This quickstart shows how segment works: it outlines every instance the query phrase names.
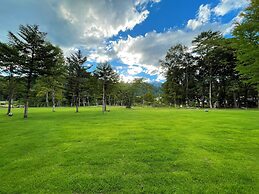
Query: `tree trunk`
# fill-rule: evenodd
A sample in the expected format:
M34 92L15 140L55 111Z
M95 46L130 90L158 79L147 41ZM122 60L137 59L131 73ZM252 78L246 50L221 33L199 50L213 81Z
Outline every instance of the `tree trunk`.
M53 88L52 93L52 112L55 112L55 90Z
M9 87L8 102L8 109L7 114L8 116L11 112L12 107L13 93L13 85L12 80L13 82L12 78L12 74L9 80Z
M102 105L102 112L105 112L106 110L106 95L105 82L103 82L103 92Z
M176 96L176 92L174 95L174 107L176 108L177 107Z
M115 96L113 99L113 105L116 106L117 105Z
M8 109L7 114L8 116L11 112L12 106L12 96L9 96L8 101Z
M49 99L48 92L46 92L46 107L49 107Z
M76 113L78 113L79 112L78 103L76 103Z
M13 95L14 91L14 87L13 74L14 66L12 65L9 66L10 74L8 86L8 109L7 114L8 116L11 112L12 106Z
M258 92L257 99L257 104L259 110L259 90Z
M89 96L87 96L87 105L90 106Z
M78 106L82 105L81 104L81 98L79 93L78 98Z
M233 92L233 96L234 104L234 108L238 108L237 100L236 95L236 94L237 93Z
M26 98L24 108L24 118L28 118L28 104L29 106L28 98Z
M246 85L245 92L245 108L248 108L248 89Z
M212 103L212 82L210 79L209 86L209 104L210 108L213 108Z
M80 112L79 111L79 107L78 109L79 105L79 100L78 95L76 95L75 100L76 109L76 113Z
M86 98L83 98L82 100L82 104L85 108L86 104Z
M31 86L31 82L32 72L30 72L27 80L26 94L24 108L24 118L28 118L28 114L29 100L30 90Z
M189 92L189 84L188 73L186 70L186 106L189 107L189 96L188 98L189 94L188 95Z
M111 95L109 95L109 106L111 106Z

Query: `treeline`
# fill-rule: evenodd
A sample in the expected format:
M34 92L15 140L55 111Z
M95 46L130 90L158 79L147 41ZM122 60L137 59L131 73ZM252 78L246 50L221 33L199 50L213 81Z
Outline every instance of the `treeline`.
M250 5L243 14L243 22L237 25L234 30L232 38L225 39L220 32L206 31L195 37L191 49L179 44L171 47L163 60L159 63L163 67L166 80L161 88L145 82L143 79L136 79L131 83L124 83L119 80L119 76L108 62L98 64L93 72L88 70L92 67L87 64L87 56L84 56L80 50L65 58L61 49L47 40L45 32L41 32L38 25L21 25L18 33L8 32L9 43L0 43L0 101L8 100L8 115L12 115L11 110L13 106L24 106L24 118L28 117L28 105L37 107L42 106L52 106L52 111L55 111L56 106L74 106L77 113L80 106L102 105L102 111L106 112L106 105L125 106L129 108L133 105L145 105L160 106L164 105L194 107L236 107L252 107L259 106L259 54L258 45L259 41L258 12L258 2L252 0Z
M243 23L237 24L233 32L233 37L228 39L224 38L220 32L215 32L211 31L203 32L192 40L192 47L190 48L180 44L174 46L169 49L165 57L160 63L164 70L167 81L163 84L164 98L168 104L176 106L185 106L208 107L212 108L225 107L237 108L244 107L259 107L259 51L258 46L259 42L258 7L259 9L258 1L251 1L250 5L243 14Z
M46 33L40 31L38 25L21 25L17 34L9 32L9 43L0 43L0 66L1 70L0 85L0 100L8 100L8 109L7 114L12 116L11 109L14 106L20 106L24 107L24 118L28 118L28 105L36 107L43 106L47 107L52 106L52 111L55 111L56 106L75 106L77 113L80 106L86 106L102 104L102 111L106 111L106 104L110 105L125 106L129 108L134 104L149 105L154 104L159 93L159 89L147 83L142 79L137 79L130 83L124 83L119 81L119 76L108 62L98 64L93 72L89 72L90 67L87 63L87 57L79 50L65 59L62 51L59 47L54 45L46 39Z

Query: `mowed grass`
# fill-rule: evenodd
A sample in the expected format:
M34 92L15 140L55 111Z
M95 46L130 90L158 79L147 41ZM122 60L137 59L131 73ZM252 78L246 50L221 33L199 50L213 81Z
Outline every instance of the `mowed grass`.
M22 109L14 109L14 117L8 117L4 115L6 110L0 109L0 193L250 193L259 193L259 110L211 110L207 112L200 110L180 110L165 108L134 108L130 110L123 108L110 107L111 112L102 114L101 107L90 107L88 108L80 108L80 113L75 113L73 108L58 108L56 113L52 113L50 108L30 108L27 121L22 118Z

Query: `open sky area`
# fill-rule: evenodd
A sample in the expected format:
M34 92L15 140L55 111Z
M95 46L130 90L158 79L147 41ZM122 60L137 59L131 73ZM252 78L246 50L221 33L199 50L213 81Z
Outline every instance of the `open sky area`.
M220 31L226 36L230 36L235 23L241 20L240 14L248 4L249 0L183 0L179 1L167 0L81 0L74 1L70 0L43 0L39 1L33 0L0 0L0 41L7 42L8 40L7 35L8 31L17 32L20 24L38 24L41 30L48 33L48 39L62 48L66 56L77 49L82 49L88 57L88 63L95 65L100 62L109 61L120 75L122 80L126 81L130 81L136 78L143 77L149 82L163 82L164 78L158 61L165 56L167 50L174 44L180 43L190 46L193 38L203 31L209 30Z

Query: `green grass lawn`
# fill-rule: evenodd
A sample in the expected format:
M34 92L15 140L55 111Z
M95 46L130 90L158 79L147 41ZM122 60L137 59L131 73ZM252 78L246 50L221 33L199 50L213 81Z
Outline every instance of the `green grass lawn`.
M259 110L211 110L207 112L200 110L178 110L166 108L135 108L130 110L123 108L110 107L111 111L102 115L101 108L79 108L80 113L75 113L73 108L60 108L53 114L50 108L30 108L27 121L22 118L23 109L15 109L13 118L5 116L6 109L0 109L0 193L150 193L259 193Z

